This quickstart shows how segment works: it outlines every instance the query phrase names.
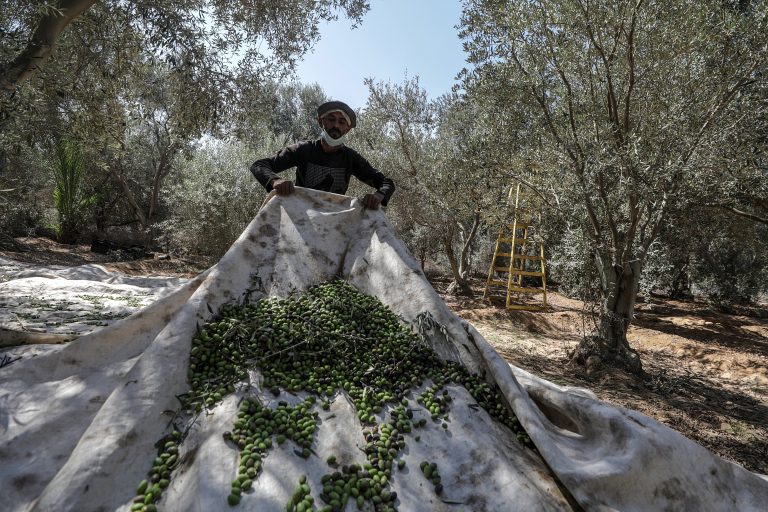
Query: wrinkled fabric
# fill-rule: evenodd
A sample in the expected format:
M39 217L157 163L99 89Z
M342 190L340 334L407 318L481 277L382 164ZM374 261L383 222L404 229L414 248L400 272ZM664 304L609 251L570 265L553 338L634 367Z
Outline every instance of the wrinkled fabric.
M257 395L268 406L282 400L296 404L304 395L264 393L257 371L212 410L193 418L180 415L178 396L187 391L186 374L192 335L224 304L267 297L282 297L337 277L378 298L423 334L442 359L457 361L499 385L506 400L536 445L537 453L522 447L508 429L492 421L463 388L448 385L453 400L448 431L432 424L406 436L405 471L393 470L391 488L398 493L398 510L577 510L763 510L768 500L768 480L720 458L672 430L639 413L602 403L586 390L559 387L506 363L470 324L452 314L433 289L382 212L363 210L358 199L302 189L290 197L272 196L218 264L130 316L60 346L14 347L7 352L22 358L0 369L0 482L4 491L2 510L14 511L85 510L128 510L138 482L145 477L157 452L154 445L173 425L188 432L180 448L181 464L158 505L160 510L225 510L231 482L237 473L238 451L225 442L221 434L232 426L240 398ZM320 476L328 471L326 456L336 454L345 464L364 461L362 429L350 400L343 392L336 395L329 411L320 411L312 457L300 458L289 441L273 448L264 460L263 470L235 510L283 510L300 475L307 475L316 504L320 504ZM440 469L445 492L439 498L419 473L419 461L434 460ZM413 409L418 391L408 396Z

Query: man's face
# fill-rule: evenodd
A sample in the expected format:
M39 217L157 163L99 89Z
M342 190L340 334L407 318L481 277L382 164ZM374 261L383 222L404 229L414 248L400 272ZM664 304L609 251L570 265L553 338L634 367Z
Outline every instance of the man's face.
M328 134L335 139L337 139L345 134L350 130L350 126L345 117L339 112L331 112L319 119L319 123Z

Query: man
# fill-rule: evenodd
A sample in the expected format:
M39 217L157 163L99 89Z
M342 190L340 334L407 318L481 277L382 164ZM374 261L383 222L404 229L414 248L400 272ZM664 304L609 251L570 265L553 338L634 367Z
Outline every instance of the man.
M320 139L312 141L303 141L286 147L273 156L256 161L250 169L255 178L269 191L274 190L280 195L291 195L294 191L294 182L279 177L277 173L296 166L296 185L341 194L346 194L351 176L377 189L375 193L365 195L362 201L364 208L376 209L381 205L386 206L395 189L394 182L385 176L354 150L345 145L346 134L357 125L355 112L345 103L338 101L330 101L319 106L317 110L319 124L323 129Z

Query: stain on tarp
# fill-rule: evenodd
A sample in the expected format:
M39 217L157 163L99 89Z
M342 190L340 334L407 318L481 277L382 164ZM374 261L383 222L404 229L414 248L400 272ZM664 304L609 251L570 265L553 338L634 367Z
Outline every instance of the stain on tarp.
M332 265L336 262L327 256L326 252L313 248L310 252L310 254L315 261L322 261L326 265Z
M37 483L38 477L34 474L28 473L26 474L18 475L11 480L11 484L18 490L22 490Z
M183 453L180 458L179 463L179 471L188 470L192 466L196 458L200 445L196 445L191 449Z
M618 418L612 417L608 423L609 430L613 434L612 441L618 452L621 452L625 448L629 440L628 435L628 430L624 424Z
M130 446L138 439L138 435L133 431L130 431L123 436L118 439L118 446L122 448Z
M487 511L487 502L484 497L475 495L471 495L464 503L468 508L468 510L477 511Z
M278 235L278 231L275 228L275 227L268 223L264 223L259 229L259 233L264 236L270 237L274 237Z
M689 501L693 496L688 492L680 479L676 477L670 479L665 481L658 487L654 491L654 497L664 497L667 501L675 503L686 503L686 510L701 510L702 508L696 498L693 503Z

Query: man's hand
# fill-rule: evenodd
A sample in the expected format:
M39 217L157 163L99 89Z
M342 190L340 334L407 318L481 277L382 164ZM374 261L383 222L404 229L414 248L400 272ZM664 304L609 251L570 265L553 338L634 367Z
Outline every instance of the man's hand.
M283 196L293 194L295 190L293 181L280 179L276 179L271 182L272 188L277 194Z
M378 209L381 203L384 198L384 195L378 192L372 194L366 194L363 198L362 203L364 208L373 210Z

